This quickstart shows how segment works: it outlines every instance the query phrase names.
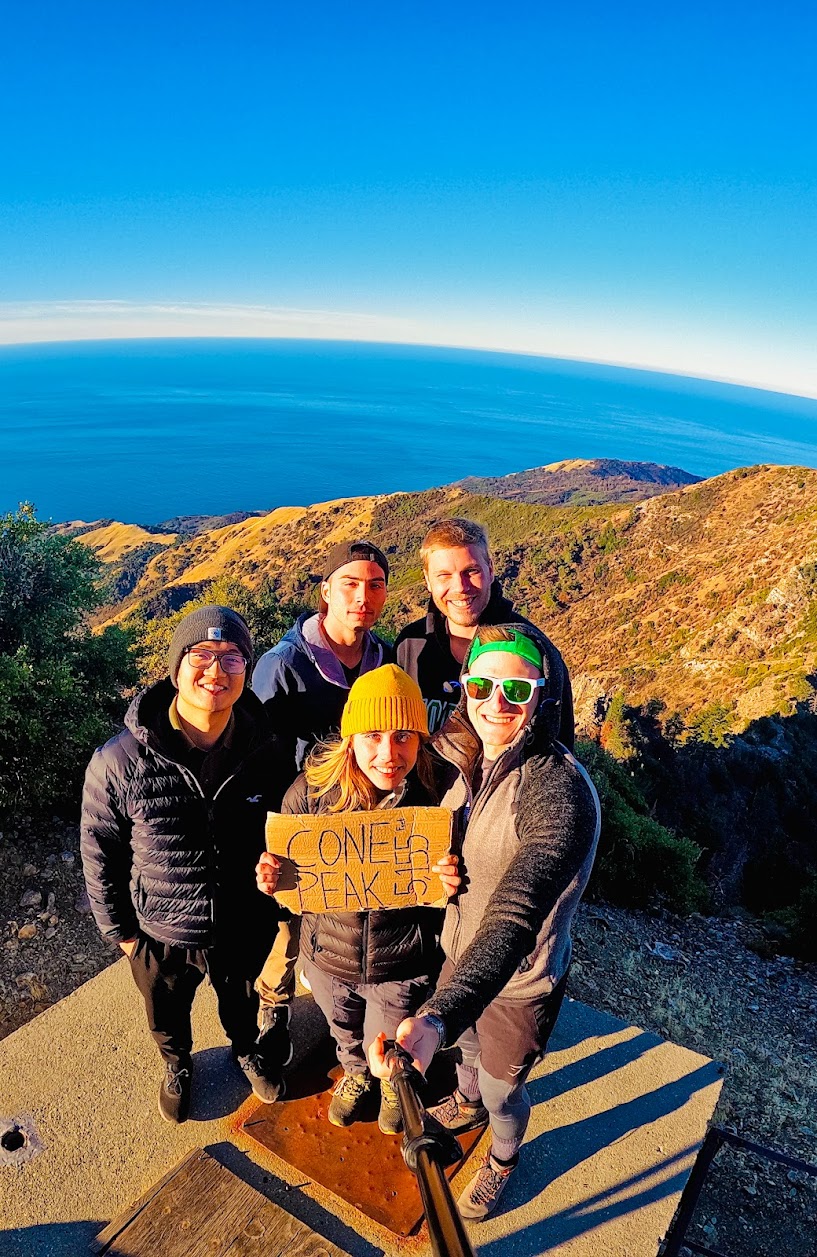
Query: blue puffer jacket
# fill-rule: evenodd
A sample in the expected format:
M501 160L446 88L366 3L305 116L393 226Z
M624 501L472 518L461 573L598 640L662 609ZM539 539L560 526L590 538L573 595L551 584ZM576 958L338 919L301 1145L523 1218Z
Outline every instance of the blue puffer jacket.
M266 811L277 810L292 773L281 761L262 706L251 692L245 691L235 705L234 751L227 777L209 801L192 771L173 757L167 715L175 690L167 679L136 696L126 716L126 728L94 753L86 774L82 808L81 851L89 897L97 926L105 937L116 943L132 938L140 931L159 941L182 947L202 948L234 935L271 938L278 918L274 900L257 892L253 869L264 846Z

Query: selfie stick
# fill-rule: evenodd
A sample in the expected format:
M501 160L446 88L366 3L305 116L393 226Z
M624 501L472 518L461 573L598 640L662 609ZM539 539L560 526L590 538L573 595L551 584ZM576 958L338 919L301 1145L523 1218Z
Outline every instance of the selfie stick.
M462 1158L462 1149L454 1136L425 1112L415 1090L415 1081L418 1077L409 1055L399 1047L394 1046L386 1052L385 1060L391 1071L390 1080L396 1091L402 1117L404 1134L402 1152L406 1164L417 1178L434 1257L476 1257L452 1196L444 1169Z

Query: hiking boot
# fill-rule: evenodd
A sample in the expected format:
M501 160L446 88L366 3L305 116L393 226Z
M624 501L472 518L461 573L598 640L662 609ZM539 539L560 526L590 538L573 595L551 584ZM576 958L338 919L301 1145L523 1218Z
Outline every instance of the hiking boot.
M258 1099L270 1104L283 1097L285 1089L285 1085L280 1073L269 1066L264 1056L255 1047L250 1053L234 1053L234 1058L244 1074L251 1087L253 1093Z
M166 1122L177 1124L183 1123L188 1118L190 1101L192 1064L189 1058L177 1062L173 1061L165 1061L165 1076L160 1086L158 1101L159 1113Z
M487 1124L489 1114L480 1101L473 1102L466 1100L459 1091L455 1092L444 1099L440 1104L429 1109L430 1114L448 1130L455 1134L463 1133Z
M328 1119L334 1125L343 1127L352 1123L359 1115L364 1106L370 1091L372 1081L368 1072L354 1074L344 1073L334 1088L332 1099L328 1111Z
M381 1132L388 1134L399 1134L403 1128L402 1116L396 1090L388 1080L380 1080L380 1106L378 1120L378 1125Z
M498 1166L489 1153L481 1164L479 1170L457 1202L459 1211L462 1217L469 1220L483 1220L493 1212L513 1172L514 1167L503 1168Z
M292 1061L293 1047L289 1032L290 1010L289 1003L279 1005L262 1005L261 1010L260 1028L254 1052L262 1057L268 1076L279 1076L284 1068Z

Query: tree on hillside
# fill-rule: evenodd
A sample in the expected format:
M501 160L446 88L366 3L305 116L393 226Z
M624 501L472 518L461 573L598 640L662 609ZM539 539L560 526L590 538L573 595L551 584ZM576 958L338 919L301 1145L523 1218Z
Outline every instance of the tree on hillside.
M255 592L235 579L224 577L212 582L169 616L149 619L138 613L131 621L138 644L140 674L146 684L167 675L167 651L175 628L184 616L203 605L227 605L243 616L249 626L254 642L256 658L278 642L291 627L302 612L313 609L300 602L280 599L272 582L266 579Z
M124 709L123 690L137 681L128 635L117 627L95 636L90 629L87 616L100 602L97 586L99 563L88 548L72 539L55 535L36 516L35 508L26 502L16 512L0 517L0 818L12 825L24 817L77 810L83 769L95 746L111 734Z

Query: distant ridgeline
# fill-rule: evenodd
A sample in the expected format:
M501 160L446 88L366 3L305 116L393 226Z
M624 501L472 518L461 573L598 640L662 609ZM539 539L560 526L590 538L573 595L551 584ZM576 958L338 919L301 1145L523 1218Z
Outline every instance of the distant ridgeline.
M582 751L603 793L606 839L595 877L601 894L636 903L640 887L683 909L703 905L703 895L779 913L782 928L808 952L806 923L817 911L817 601L817 470L756 465L702 481L678 469L605 460L574 460L491 480L469 480L427 491L358 498L216 519L174 520L150 530L132 524L63 525L105 561L109 599L95 621L134 626L145 680L162 673L168 638L182 609L194 599L228 601L248 617L260 651L277 641L301 609L315 605L323 555L336 540L369 535L388 553L392 568L387 612L377 627L389 635L426 609L418 546L431 522L452 514L478 520L489 532L498 577L515 604L554 638L572 671L578 729L592 741ZM707 890L699 880L701 849L706 850Z

